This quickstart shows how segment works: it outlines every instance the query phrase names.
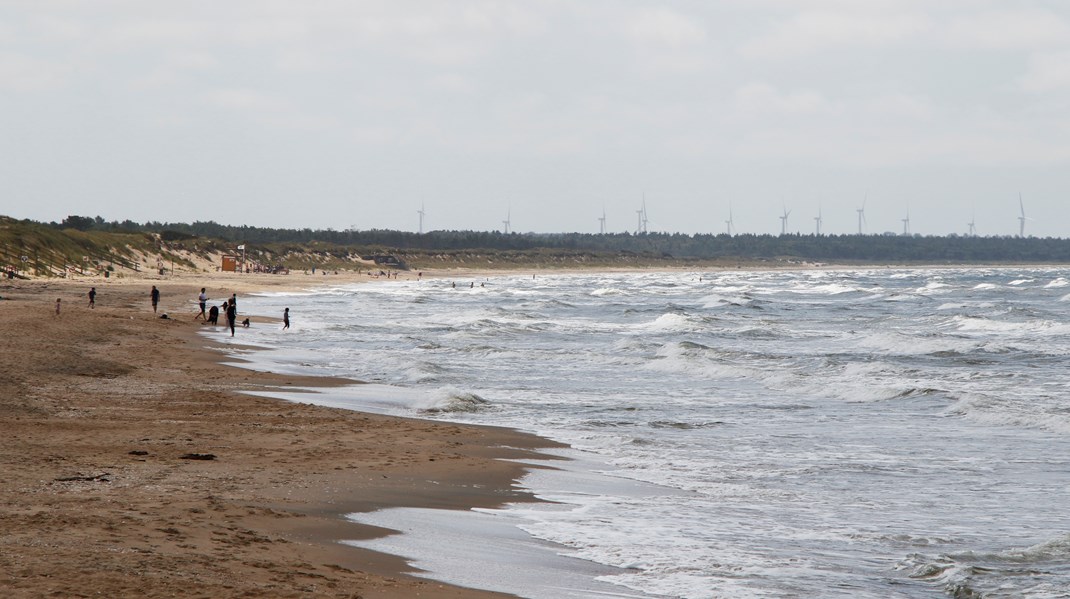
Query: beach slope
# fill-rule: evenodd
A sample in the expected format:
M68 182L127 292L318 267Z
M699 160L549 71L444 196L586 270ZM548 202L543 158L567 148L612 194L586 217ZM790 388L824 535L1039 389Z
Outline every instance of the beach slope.
M149 281L99 286L94 310L84 297L90 283L15 281L0 286L0 364L4 377L0 393L0 425L5 434L0 456L4 481L0 488L0 584L4 597L64 596L217 597L501 597L492 593L454 587L407 576L404 560L342 545L336 541L385 533L346 522L344 514L393 505L461 509L531 499L511 486L522 467L501 458L532 457L534 450L550 442L512 431L400 419L249 396L240 391L336 384L342 382L275 375L220 365L221 354L187 310L187 299L174 318L160 319L146 300L151 283L163 290L162 313L175 298L195 298L198 289L188 284ZM216 297L230 296L230 287L209 290ZM63 299L61 314L54 315L56 298Z

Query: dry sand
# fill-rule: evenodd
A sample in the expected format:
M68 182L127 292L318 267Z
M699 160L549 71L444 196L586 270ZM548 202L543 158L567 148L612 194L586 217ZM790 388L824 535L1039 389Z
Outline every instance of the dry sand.
M0 488L0 595L7 597L474 597L502 597L493 593L463 589L407 576L404 561L336 542L384 533L345 521L344 514L394 505L463 509L531 499L511 487L523 467L500 459L526 457L550 442L514 431L401 419L242 395L241 390L338 384L344 381L281 376L220 365L221 352L199 332L206 327L193 319L196 293L205 285L213 302L254 289L307 286L369 277L241 275L213 273L168 280L137 276L57 281L0 281L0 363L4 376L0 394L2 484ZM150 310L149 291L153 284L162 290L161 319ZM97 308L88 309L86 293L95 284ZM55 299L62 298L62 314L54 316Z

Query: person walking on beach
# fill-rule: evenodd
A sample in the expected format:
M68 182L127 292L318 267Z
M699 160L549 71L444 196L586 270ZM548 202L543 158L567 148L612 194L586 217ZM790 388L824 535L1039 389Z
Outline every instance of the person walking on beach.
M284 323L283 330L290 328L289 311L288 307L284 309L283 318L283 325Z
M226 313L225 311L228 326L229 326L231 333L232 338L235 333L235 328L237 315L236 308L236 304L232 301L226 305Z
M96 292L95 287L91 287L90 291L88 293L89 305L90 310L95 308L95 302Z
M202 288L198 297L200 311L196 318L200 317L207 321L208 319L206 312L206 305L208 298L206 294L206 289Z
M151 302L154 313L156 313L158 304L160 297L160 293L156 286L152 286L152 289L150 295Z
M56 317L60 316L61 308L61 298L57 298L55 305L55 312L54 316Z
M230 300L230 304L234 309L236 314L236 293L234 293L231 298Z

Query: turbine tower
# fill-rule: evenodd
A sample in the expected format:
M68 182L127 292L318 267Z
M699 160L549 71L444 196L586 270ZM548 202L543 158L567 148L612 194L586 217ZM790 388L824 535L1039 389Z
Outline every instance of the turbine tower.
M819 204L819 213L814 219L816 226L816 235L819 236L821 235L821 227L823 222L821 208Z
M1020 216L1018 217L1019 223L1019 237L1024 237L1024 229L1026 220L1032 220L1025 216L1024 205L1020 192L1019 196L1020 204Z
M730 202L729 213L729 219L725 221L728 236L732 236L733 232L734 224L732 209L731 203Z
M647 210L645 202L645 193L644 191L641 209L637 210L637 234L646 233L648 221L647 216Z
M421 205L421 209L417 211L419 216L419 234L423 235L423 227L425 212L423 202Z
M865 223L865 219L864 212L866 203L868 200L868 193L867 193L862 204L861 208L855 210L858 214L858 235L863 235L863 224Z
M786 209L785 205L783 215L779 217L782 222L782 229L781 234L782 236L786 234L786 225L788 217L791 211Z
M968 237L976 237L975 228L975 213L971 217L971 222L967 223L968 229Z
M910 222L909 209L907 209L906 217L903 219L901 219L904 225L903 236L909 236L910 234L909 224Z
M504 228L504 234L508 235L510 233L511 217L511 209L509 209L507 213L507 219L502 221Z
M600 224L600 234L605 234L606 230L605 225L606 227L606 221L605 208L603 208L603 214L598 220Z

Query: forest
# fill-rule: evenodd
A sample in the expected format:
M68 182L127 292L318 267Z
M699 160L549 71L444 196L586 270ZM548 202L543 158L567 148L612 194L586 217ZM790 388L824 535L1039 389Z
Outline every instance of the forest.
M813 234L763 235L748 234L614 233L605 234L573 233L546 234L487 231L435 231L420 233L390 230L339 230L288 229L225 225L213 222L178 223L107 221L100 217L69 216L60 223L48 223L52 228L73 230L156 234L165 241L186 238L206 238L237 244L298 244L323 243L386 252L412 252L478 250L485 252L522 252L542 250L638 255L661 259L702 260L731 258L750 259L795 259L818 262L975 263L1070 263L1070 239L994 236L817 235Z

